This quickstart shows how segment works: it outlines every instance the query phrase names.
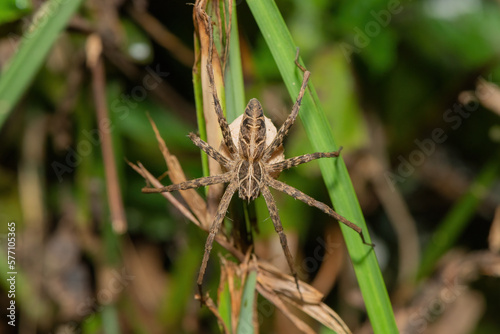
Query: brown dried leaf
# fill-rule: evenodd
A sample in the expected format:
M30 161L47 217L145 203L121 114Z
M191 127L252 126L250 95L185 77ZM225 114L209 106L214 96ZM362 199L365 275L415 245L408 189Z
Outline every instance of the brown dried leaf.
M187 181L186 177L178 160L175 156L170 153L164 141L160 135L157 126L148 114L148 116L159 145L160 150L164 158L168 168L168 174L172 182L176 184ZM197 192L194 188L187 190L179 191L181 195L197 218L201 222L205 229L208 229L210 223L207 219L207 209L206 204L202 197Z
M221 274L225 278L220 280L219 297L220 299L220 293L224 287L225 280L227 281L229 292L231 299L231 317L232 333L235 333L237 328L240 306L241 308L241 301L242 291L236 287L236 283L238 268L237 270L238 265L231 261L226 260L224 257L220 256L221 266Z
M302 302L302 300L293 277L284 273L268 263L266 262L260 261L258 262L259 274L256 280L264 286L280 295L286 296L290 298ZM322 301L323 295L311 286L301 281L298 281L303 299L303 303L318 304Z
M298 329L307 334L314 334L315 332L310 326L300 319L289 310L285 302L277 295L275 291L271 290L266 286L263 285L258 282L257 287L258 292L265 298L271 302L278 308L282 311L282 313L296 325ZM259 280L259 274L258 277Z
M217 147L221 141L222 135L220 130L213 100L213 89L210 84L208 74L206 70L208 58L210 39L208 26L213 23L205 11L206 1L197 1L194 8L194 23L200 44L201 62L201 77L203 97L203 106L207 139L207 143L213 147ZM214 73L214 78L218 97L224 96L224 82L221 64L217 49L213 46L212 59L212 65ZM211 185L207 194L208 212L210 216L214 215L223 190L223 185ZM209 165L210 175L222 174L222 170L220 165L212 159L209 159ZM225 102L221 100L221 105Z
M283 302L293 305L298 309L312 317L325 326L339 333L351 333L348 327L338 315L332 309L322 302L323 296L320 292L311 286L299 280L302 297L297 290L293 276L284 274L274 267L265 262L259 261L258 266L259 270L257 279L259 292L275 304L294 324L297 320L296 316L285 306ZM306 325L302 330L307 333L309 326ZM276 304L276 296L281 302Z
M172 193L164 192L160 194L174 205L184 216L196 225L203 229L203 226L192 213L171 194ZM136 165L130 162L127 162L130 166L146 180L151 185L156 188L162 188L165 186L153 176L140 162Z

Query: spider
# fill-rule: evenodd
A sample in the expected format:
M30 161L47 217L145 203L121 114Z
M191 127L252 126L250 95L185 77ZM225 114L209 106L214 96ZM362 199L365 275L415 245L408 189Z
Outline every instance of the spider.
M268 187L270 187L287 194L311 206L315 207L351 228L359 234L363 243L372 246L374 245L366 242L361 228L337 213L327 205L314 199L297 189L275 179L281 171L321 158L338 157L342 148L334 152L306 154L277 162L270 162L270 159L276 151L280 149L284 139L297 116L311 73L298 63L298 48L295 63L304 73L300 91L292 110L290 114L283 124L270 144L266 146L266 131L265 120L260 102L255 98L250 100L242 117L238 146L233 140L228 123L224 117L220 102L215 87L212 63L212 55L213 43L210 24L209 35L210 36L207 69L216 113L223 138L223 142L229 153L228 158L193 133L189 133L189 137L195 145L205 152L208 156L217 161L227 171L222 174L204 177L160 188L143 188L143 193L151 193L170 192L195 188L222 183L228 183L214 217L205 246L204 254L197 282L202 300L202 284L213 242L220 228L233 195L238 191L239 197L246 201L255 200L261 193L264 198L291 272L294 277L297 288L300 293L297 275L292 257L277 209L276 203Z

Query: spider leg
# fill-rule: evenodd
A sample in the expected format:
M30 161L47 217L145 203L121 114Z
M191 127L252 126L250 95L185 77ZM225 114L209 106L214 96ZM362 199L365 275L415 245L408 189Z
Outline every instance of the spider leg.
M202 287L203 279L206 269L209 257L215 237L221 226L223 219L225 216L232 197L238 188L238 183L233 180L228 186L221 200L214 219L209 231L209 235L206 241L204 254L201 267L199 273L197 281L199 292L201 299L202 304L203 302L203 298Z
M295 188L288 185L280 181L276 180L271 177L267 177L266 181L268 185L277 190L285 193L311 206L315 207L351 228L359 234L363 243L370 246L374 246L375 245L366 241L362 232L362 229L339 214L327 205L321 202L316 200Z
M225 167L229 170L232 165L230 161L211 146L200 138L200 137L193 133L189 133L189 137L194 144L201 149L209 156Z
M187 181L180 183L167 186L160 188L150 188L146 187L142 189L142 193L155 193L170 192L180 190L184 190L221 183L228 183L231 179L231 175L228 171L228 173L210 176Z
M298 114L303 97L309 80L310 72L306 70L304 73L303 79L300 91L295 103L290 114L281 127L277 133L276 136L272 142L265 150L263 156L262 161L267 161L278 147L282 145L282 143L290 128L293 124Z
M297 288L301 298L303 300L302 294L299 287L299 284L296 270L294 265L293 258L289 249L286 236L283 231L283 227L279 216L277 207L274 199L270 191L266 186L261 187L261 192L264 198L274 225L275 231L279 234L280 242L290 269L292 274L294 277Z
M212 62L213 54L213 37L212 26L209 17L209 21L207 25L208 29L208 33L210 37L208 54L207 67L208 76L210 85L212 89L212 93L215 110L218 120L219 125L222 133L224 142L230 152L231 156L235 157L237 153L237 150L232 138L230 129L226 119L224 117L222 109L215 84Z
M340 147L338 151L323 153L319 152L310 154L307 154L287 159L283 161L272 164L269 165L269 172L279 172L296 166L302 164L309 162L316 159L323 158L338 157L343 147Z

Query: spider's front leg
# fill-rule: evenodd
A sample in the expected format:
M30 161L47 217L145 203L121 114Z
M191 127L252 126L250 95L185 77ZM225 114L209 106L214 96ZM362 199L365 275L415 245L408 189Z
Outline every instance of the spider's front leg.
M340 153L343 148L340 146L339 150L332 152L328 152L324 153L320 152L309 154L307 154L291 158L275 163L268 165L269 172L271 173L280 172L287 169L321 158L325 158L338 157Z
M284 138L287 134L290 128L294 123L299 111L301 104L303 96L304 96L309 79L311 73L298 63L299 49L297 48L295 63L304 73L303 79L300 91L295 103L290 114L280 128L271 144L265 149L262 159L262 161L267 161L278 148L282 145Z
M215 84L213 67L212 63L213 55L213 35L211 22L208 16L209 23L208 21L207 27L209 38L209 44L208 57L207 61L206 68L208 74L209 82L212 92L214 108L218 119L219 126L221 130L224 142L233 158L237 155L237 149L233 141L230 129L226 119L224 117L220 101L218 97L217 90Z
M227 172L227 173L205 177L187 181L180 183L167 186L160 188L152 188L146 187L142 189L142 193L154 193L171 192L179 190L184 190L221 183L228 183L231 179L231 173Z
M231 170L233 165L234 164L230 161L211 146L200 138L200 137L193 133L189 133L189 137L193 142L196 146L203 150L206 154L215 160L220 164L226 168L226 170Z

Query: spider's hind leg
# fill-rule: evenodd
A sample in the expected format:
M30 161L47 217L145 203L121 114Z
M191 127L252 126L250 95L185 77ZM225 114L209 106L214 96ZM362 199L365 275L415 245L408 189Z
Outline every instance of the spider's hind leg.
M316 200L297 189L275 179L268 177L267 182L269 186L277 190L287 194L298 200L299 200L310 206L315 207L347 226L359 234L360 237L363 244L374 247L374 244L366 241L363 233L362 228L351 222L341 215L336 212L326 204Z
M276 231L279 235L280 241L282 247L291 272L294 277L298 292L302 301L304 300L300 289L299 282L296 270L294 264L293 258L289 249L286 236L283 231L282 223L278 214L278 210L274 199L269 189L265 186L260 190L263 196L267 205L268 209Z
M202 289L203 277L204 277L209 257L213 244L216 235L219 231L232 197L238 188L238 184L233 181L228 186L221 200L214 219L209 231L209 235L206 241L204 254L201 267L199 273L197 281L200 297L200 302L203 304L205 301Z

